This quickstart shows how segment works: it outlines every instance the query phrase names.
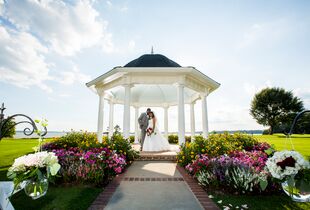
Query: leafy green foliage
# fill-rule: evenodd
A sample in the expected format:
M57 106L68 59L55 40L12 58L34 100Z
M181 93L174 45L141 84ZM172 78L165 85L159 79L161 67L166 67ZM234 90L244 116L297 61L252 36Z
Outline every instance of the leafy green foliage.
M291 122L292 116L304 109L302 101L297 97L295 97L291 91L287 91L282 88L265 88L255 95L251 103L250 113L257 122L258 123L270 127L269 132L271 134L273 134L275 126L279 126L283 125L283 126L289 122Z
M2 132L5 132L3 137L13 138L13 137L16 133L15 127L14 124L14 122L15 124L14 119L10 119L12 120L7 121L7 123L3 125Z
M228 132L221 134L212 134L206 139L201 136L195 136L194 141L190 143L186 141L186 144L181 146L181 149L177 156L178 161L180 165L185 166L189 163L196 159L196 156L202 154L206 154L210 157L214 157L225 154L228 154L233 151L239 151L253 147L253 146L259 142L252 136L246 134L238 133L230 134Z
M178 135L169 135L168 138L168 142L171 144L178 144Z
M170 135L168 135L168 142L171 144L179 144L178 139L178 135L172 134ZM191 142L191 136L185 136L185 142Z

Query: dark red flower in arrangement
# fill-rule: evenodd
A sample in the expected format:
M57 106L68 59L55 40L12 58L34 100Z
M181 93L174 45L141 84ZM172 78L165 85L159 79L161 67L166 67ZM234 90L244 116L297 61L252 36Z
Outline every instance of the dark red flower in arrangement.
M286 166L287 168L287 166L290 167L295 167L296 160L291 156L287 158L282 161L277 163L277 165L281 167L282 170L284 170Z

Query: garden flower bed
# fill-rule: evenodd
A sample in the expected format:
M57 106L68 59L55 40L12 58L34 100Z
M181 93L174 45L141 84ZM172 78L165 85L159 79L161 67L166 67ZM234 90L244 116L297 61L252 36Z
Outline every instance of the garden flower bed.
M76 183L91 184L99 186L105 185L112 180L115 175L122 173L138 154L131 146L129 142L120 135L115 135L110 139L105 138L102 143L99 143L95 134L86 132L71 132L64 136L53 140L43 145L43 150L51 151L55 153L59 160L61 167L58 180L67 183Z
M273 147L267 143L263 142L258 142L254 137L244 134L231 134L225 133L221 134L210 135L208 139L204 139L198 135L192 143L187 143L181 147L180 151L177 155L178 164L184 167L188 173L194 177L205 189L209 193L213 194L215 198L228 196L241 195L251 196L252 195L258 196L259 195L263 196L267 195L272 196L285 196L281 187L281 182L277 181L270 171L267 166L268 159L270 160L275 151ZM221 206L221 201L217 204ZM287 197L288 201L291 198Z

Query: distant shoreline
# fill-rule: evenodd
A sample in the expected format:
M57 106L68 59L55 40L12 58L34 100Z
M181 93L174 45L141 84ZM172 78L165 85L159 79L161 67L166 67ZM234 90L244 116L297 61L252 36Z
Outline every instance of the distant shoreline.
M263 132L263 130L233 130L229 131L210 131L210 134L214 133L218 133L218 134L226 132L231 133L241 132L244 133L256 135L261 135ZM45 137L46 138L61 137L72 131L48 131L48 132ZM33 135L29 136L24 135L23 131L16 131L16 133L14 136L14 138L37 138L37 135L35 134L31 134ZM199 135L203 133L200 131L198 131L194 134ZM173 134L175 135L178 133L176 132L169 132L169 135ZM186 132L186 135L190 135L191 134L190 132ZM130 133L130 135L134 135L134 133Z

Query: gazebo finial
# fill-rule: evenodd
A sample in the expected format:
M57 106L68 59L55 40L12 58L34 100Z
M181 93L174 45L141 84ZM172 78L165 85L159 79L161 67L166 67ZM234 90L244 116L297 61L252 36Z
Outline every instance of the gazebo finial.
M153 45L151 48L151 54L154 54Z

